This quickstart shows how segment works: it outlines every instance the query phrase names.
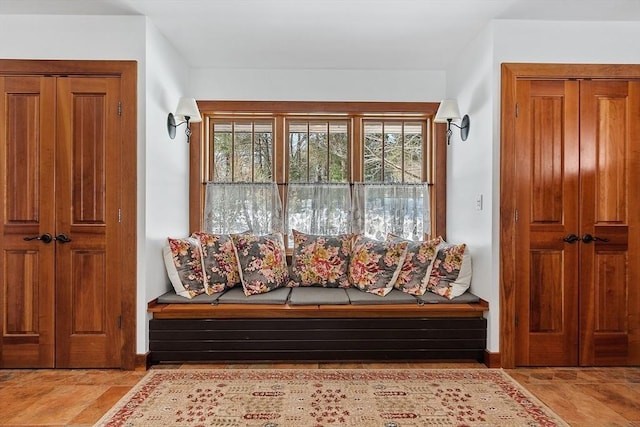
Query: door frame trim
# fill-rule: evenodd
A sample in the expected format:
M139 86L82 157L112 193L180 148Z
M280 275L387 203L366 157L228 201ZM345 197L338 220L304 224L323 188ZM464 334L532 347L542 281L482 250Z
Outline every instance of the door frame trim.
M517 80L529 78L534 79L640 79L640 65L618 64L544 64L522 63L501 63L501 76L500 151L501 155L500 168L500 308L500 351L502 368L515 368L516 340L515 316L516 312L515 281L515 207L515 169L516 165L515 150L515 114L516 94L515 89Z
M121 289L122 300L120 309L122 316L122 336L121 369L131 370L135 369L136 351L136 333L137 257L130 254L137 254L137 84L137 61L66 60L22 60L0 59L0 75L63 75L86 76L118 76L121 82L122 122L121 143L121 170L120 179L122 216L119 238L123 243L122 248L128 248L119 254L122 278Z

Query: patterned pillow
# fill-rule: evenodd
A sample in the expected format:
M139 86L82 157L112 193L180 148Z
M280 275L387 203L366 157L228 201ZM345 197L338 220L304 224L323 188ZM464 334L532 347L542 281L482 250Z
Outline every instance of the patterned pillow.
M231 234L238 260L240 276L244 292L248 296L267 292L285 285L288 280L288 269L286 261L286 253L282 234L275 233L267 235L259 236L248 234Z
M452 299L463 294L470 286L472 274L471 258L468 252L466 244L454 245L444 242L438 249L429 277L425 278L427 290L436 294Z
M206 274L205 289L207 294L211 294L221 292L227 288L231 288L240 283L238 263L233 243L229 235L221 234L212 234L204 232L195 232L191 236L199 241L201 247L205 274Z
M359 235L354 242L349 268L349 279L353 286L361 290L381 296L385 296L391 291L398 276L406 255L408 241L379 241Z
M349 259L354 234L345 234L334 236L328 236L305 234L294 229L293 234L294 242L289 287L302 286L340 287L345 288L350 286L348 274Z
M201 249L197 239L190 238L180 239L168 238L168 245L163 248L163 256L167 272L176 294L190 299L205 292L204 268Z
M426 284L425 277L429 277L438 246L443 240L439 237L434 239L426 241L408 241L407 252L404 262L394 286L395 288L412 295L423 295L426 291ZM394 235L388 235L386 240L399 241L406 241Z

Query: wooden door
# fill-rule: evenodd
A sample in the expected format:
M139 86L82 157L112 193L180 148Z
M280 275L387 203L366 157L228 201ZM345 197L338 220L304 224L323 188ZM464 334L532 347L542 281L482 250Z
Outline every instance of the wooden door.
M578 362L578 284L579 243L567 237L573 235L578 239L579 229L578 217L579 205L579 83L575 81L549 80L521 80L516 83L518 114L516 120L516 192L517 196L516 251L516 340L516 364L528 366L546 365L563 366L575 366Z
M54 367L54 325L55 243L50 239L55 228L54 167L55 121L50 119L55 116L55 79L48 77L0 77L0 159L0 198L3 202L0 212L1 239L0 244L0 308L2 331L0 346L0 368L17 367L49 368Z
M640 361L640 172L640 81L586 80L581 82L580 161L580 233L582 240L580 246L580 365L638 365Z
M2 334L0 349L0 367L61 368L97 367L120 367L122 363L122 274L120 242L121 190L121 130L119 106L121 80L117 77L17 77L0 77L0 117L4 125L0 137L1 180L0 185L2 234L0 264L0 298Z
M57 95L56 198L56 367L120 367L122 342L120 331L121 309L118 223L120 200L119 176L120 166L120 121L118 113L120 82L118 78L67 77L58 79Z
M515 122L515 192L516 196L515 245L515 364L523 366L631 365L640 362L639 329L640 301L638 287L639 267L640 223L637 191L640 181L633 171L640 165L638 123L640 108L640 92L637 82L597 80L539 80L519 79L515 87L518 112Z

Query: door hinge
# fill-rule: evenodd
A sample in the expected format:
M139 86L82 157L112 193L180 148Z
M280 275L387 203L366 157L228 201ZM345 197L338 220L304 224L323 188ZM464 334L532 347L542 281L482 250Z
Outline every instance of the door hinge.
M118 101L117 112L118 116L122 116L122 102L120 101Z
M519 114L519 105L517 102L515 105L515 117L518 118Z
M121 223L122 221L122 215L121 208L118 208L118 222Z
M118 329L122 330L123 326L123 322L122 315L119 315L118 318Z
M519 214L518 209L515 209L514 212L514 219L515 223L518 223L519 218Z

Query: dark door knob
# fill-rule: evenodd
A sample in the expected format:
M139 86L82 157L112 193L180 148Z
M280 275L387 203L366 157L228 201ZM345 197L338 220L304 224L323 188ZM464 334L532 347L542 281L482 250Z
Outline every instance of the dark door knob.
M593 236L590 234L585 234L582 238L583 242L588 244L589 243L596 241L604 242L608 242L610 240L609 239L597 237L598 236Z
M71 238L62 233L55 237L55 240L61 243L66 243L71 242Z
M24 237L24 241L38 240L42 241L44 243L49 243L54 239L51 234L47 233L44 233L44 234L36 236Z
M581 238L574 234L569 234L563 238L563 241L572 244L580 240L580 239Z

